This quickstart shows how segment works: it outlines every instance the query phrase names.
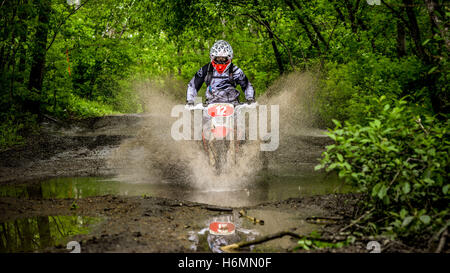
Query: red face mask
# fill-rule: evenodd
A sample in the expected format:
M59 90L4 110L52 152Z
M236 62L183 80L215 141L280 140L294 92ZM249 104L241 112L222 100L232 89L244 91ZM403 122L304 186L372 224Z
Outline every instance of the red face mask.
M222 74L230 63L232 62L229 60L224 64L219 64L215 63L214 59L212 62L212 64L213 66L219 74Z

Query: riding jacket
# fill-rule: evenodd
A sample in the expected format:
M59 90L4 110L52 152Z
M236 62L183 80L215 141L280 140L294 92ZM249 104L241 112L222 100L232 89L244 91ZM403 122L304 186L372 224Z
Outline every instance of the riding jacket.
M204 82L207 84L206 99L207 103L238 103L239 92L236 88L236 84L239 84L244 92L246 100L254 100L254 91L253 87L244 73L240 68L231 63L222 74L219 74L212 66L210 62L198 70L197 72L188 84L187 93L187 102L193 102L197 94Z

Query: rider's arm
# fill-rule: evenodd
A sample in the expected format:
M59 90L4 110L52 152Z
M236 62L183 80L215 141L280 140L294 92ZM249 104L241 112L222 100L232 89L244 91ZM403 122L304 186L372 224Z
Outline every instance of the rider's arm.
M197 94L204 82L207 73L208 65L205 65L197 71L197 72L191 80L188 85L186 98L187 102L189 102L193 103Z
M252 85L242 70L242 69L235 67L237 68L234 73L233 71L235 81L242 87L242 89L244 92L246 100L253 100L254 102L255 96L255 92Z

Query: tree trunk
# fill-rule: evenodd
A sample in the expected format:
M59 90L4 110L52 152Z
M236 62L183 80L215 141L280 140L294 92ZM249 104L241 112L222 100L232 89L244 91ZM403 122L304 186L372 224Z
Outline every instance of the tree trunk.
M29 80L28 89L31 91L35 91L39 93L42 89L42 85L44 73L45 66L46 52L46 47L48 34L49 24L49 19L51 7L51 3L50 0L41 0L39 6L39 19L38 25L35 36L32 60L31 70Z
M450 43L449 38L447 34L447 29L446 27L442 25L442 22L435 12L436 10L440 10L440 8L438 4L435 0L425 0L426 5L430 18L431 24L437 28L437 29L440 33L441 37L443 40L448 51L449 49L450 51Z
M332 2L335 9L337 13L337 17L342 21L345 27L347 27L345 16L343 14L336 2L332 0L329 0Z
M320 31L318 27L313 21L306 13L304 16L306 21L312 28L318 39L322 42L325 47L328 45ZM297 2L293 2L293 5L297 8L295 9L301 10L305 8L301 6L301 4Z
M406 40L405 27L403 23L399 19L397 22L397 55L399 58L405 56L406 54Z
M178 60L180 60L182 56L181 47L177 41L177 54ZM182 65L180 61L179 64L177 68L178 75L181 76L182 70Z
M405 10L409 21L409 25L410 33L416 48L418 56L425 64L429 64L430 60L424 49L423 45L422 44L420 31L415 13L413 7L413 1L411 0L403 0L403 4L405 5Z
M321 49L319 44L315 38L313 36L306 23L302 17L298 12L298 11L291 1L290 0L286 0L285 2L290 9L296 14L296 17L299 22L302 26L312 45L318 50L319 54L321 54Z
M17 81L23 83L24 81L24 74L26 67L26 53L27 53L24 46L26 44L27 40L27 33L28 25L27 27L28 14L25 8L25 5L28 5L27 1L22 1L20 11L18 17L19 15L19 20L21 23L19 29L19 37L18 56L19 60L18 67L18 72Z
M351 24L351 28L353 33L357 33L357 29L355 11L354 13L353 8L351 4L348 0L345 0L345 6L347 10L349 18Z
M284 69L283 64L281 58L281 56L279 52L275 41L272 33L270 31L269 33L269 37L271 40L272 46L277 63L279 68L280 74L282 74L284 73Z
M323 44L323 46L324 44L326 48L327 46L328 45L323 36L318 28L316 24L314 24L309 16L306 16L306 19L307 21L311 26L316 34L318 38Z
M47 40L49 27L49 23L51 7L51 0L43 0L39 2L39 14L38 25L35 36L33 52L32 57L32 62L30 74L29 78L28 89L33 92L39 94L41 93L45 67L46 51ZM31 112L36 114L40 114L40 106L38 101L34 101L30 102L27 102L27 107Z

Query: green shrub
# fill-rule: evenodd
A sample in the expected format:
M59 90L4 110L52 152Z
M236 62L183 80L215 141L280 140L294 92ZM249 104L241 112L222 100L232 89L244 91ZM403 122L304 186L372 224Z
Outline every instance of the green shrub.
M25 142L24 135L37 131L38 126L36 120L36 116L26 113L25 114L19 113L12 114L8 113L1 116L0 119L2 121L0 124L0 151L17 145L23 145Z
M339 64L335 62L330 62L325 65L326 76L321 80L321 89L318 99L321 119L329 123L328 126L331 126L331 119L344 120L348 120L360 123L367 122L364 119L366 111L366 107L371 97L384 95L389 99L395 99L415 93L414 97L410 96L409 100L422 103L424 99L419 95L423 93L413 89L413 84L420 76L423 69L418 60L414 57L397 60L392 60L388 57L369 54L361 54L358 58L345 64ZM408 94L401 90L411 90Z
M365 194L365 203L366 209L372 212L368 218L371 223L367 225L374 232L395 233L402 237L428 235L449 224L449 203L450 199L449 160L450 145L449 136L449 120L444 123L428 115L419 116L403 99L390 104L383 96L375 104L382 109L377 116L367 116L368 125L364 126L347 122L342 126L340 122L333 120L337 127L328 134L336 143L328 147L316 169L324 168L328 171L337 171L341 177Z
M97 116L102 116L115 113L112 108L112 106L107 105L107 104L95 101L91 101L87 99L81 98L75 95L71 95L67 106L67 110L70 116L78 118L92 117Z

